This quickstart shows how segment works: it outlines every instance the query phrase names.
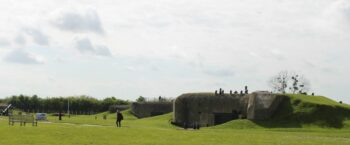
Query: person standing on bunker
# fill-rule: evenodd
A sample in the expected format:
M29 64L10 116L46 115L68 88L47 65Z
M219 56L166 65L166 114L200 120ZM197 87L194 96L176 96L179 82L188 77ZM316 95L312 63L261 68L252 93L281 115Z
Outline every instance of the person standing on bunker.
M121 122L123 119L123 117L122 112L121 114L119 110L117 110L117 122L116 120L117 127L121 127Z

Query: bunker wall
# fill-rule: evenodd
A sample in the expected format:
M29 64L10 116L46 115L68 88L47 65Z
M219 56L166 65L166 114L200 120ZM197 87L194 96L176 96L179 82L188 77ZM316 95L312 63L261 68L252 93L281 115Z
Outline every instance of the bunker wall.
M274 95L270 93L262 92L254 92L256 93L249 94L249 98L247 112L247 119L254 120L265 120L271 117L275 111L282 99L282 97Z
M135 102L131 104L131 111L136 117L141 118L153 116L159 115L167 113L172 112L173 107L172 106L172 102L146 102L138 103L140 102Z
M238 117L246 118L252 120L264 120L270 118L273 114L281 100L281 98L268 92L261 91L259 92L255 92L251 94L242 95L234 94L230 95L228 94L216 95L213 93L198 93L184 94L178 97L174 102L174 112L173 123L177 124L177 125L190 127L196 124L203 126L210 126L223 123L230 120L240 118Z
M186 94L179 97L174 103L174 118L173 122L179 125L184 126L184 125L191 126L196 123L202 126L211 126L221 122L218 117L225 119L226 116L231 116L234 114L238 115L243 113L245 107L243 103L245 97L237 95L227 95L229 94L215 96L214 94L207 94L203 95L199 94Z

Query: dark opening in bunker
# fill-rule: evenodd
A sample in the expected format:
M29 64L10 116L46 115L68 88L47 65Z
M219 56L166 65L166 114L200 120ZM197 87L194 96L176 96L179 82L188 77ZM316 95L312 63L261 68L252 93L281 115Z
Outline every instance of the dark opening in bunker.
M238 112L236 111L231 112L233 113L214 113L214 124L216 125L220 124L236 119L238 119Z

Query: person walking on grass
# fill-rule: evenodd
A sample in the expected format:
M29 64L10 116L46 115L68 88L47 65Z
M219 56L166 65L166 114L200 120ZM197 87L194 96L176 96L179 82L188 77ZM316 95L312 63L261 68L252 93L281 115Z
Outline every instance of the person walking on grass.
M117 110L117 122L116 120L117 127L121 127L121 122L123 119L123 117L122 112L121 114L119 110Z

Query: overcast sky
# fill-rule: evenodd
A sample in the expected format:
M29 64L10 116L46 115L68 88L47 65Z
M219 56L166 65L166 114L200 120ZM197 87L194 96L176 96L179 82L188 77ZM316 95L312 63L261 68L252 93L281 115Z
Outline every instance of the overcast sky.
M99 98L114 96L118 98L133 100L139 96L152 97L162 96L175 97L188 92L206 92L221 88L228 90L242 90L245 85L249 85L249 90L269 90L268 79L281 70L290 70L303 74L311 83L311 92L330 97L335 100L350 103L350 56L350 0L197 0L38 0L0 0L0 98L17 94L38 95L42 97L51 96L88 95Z

